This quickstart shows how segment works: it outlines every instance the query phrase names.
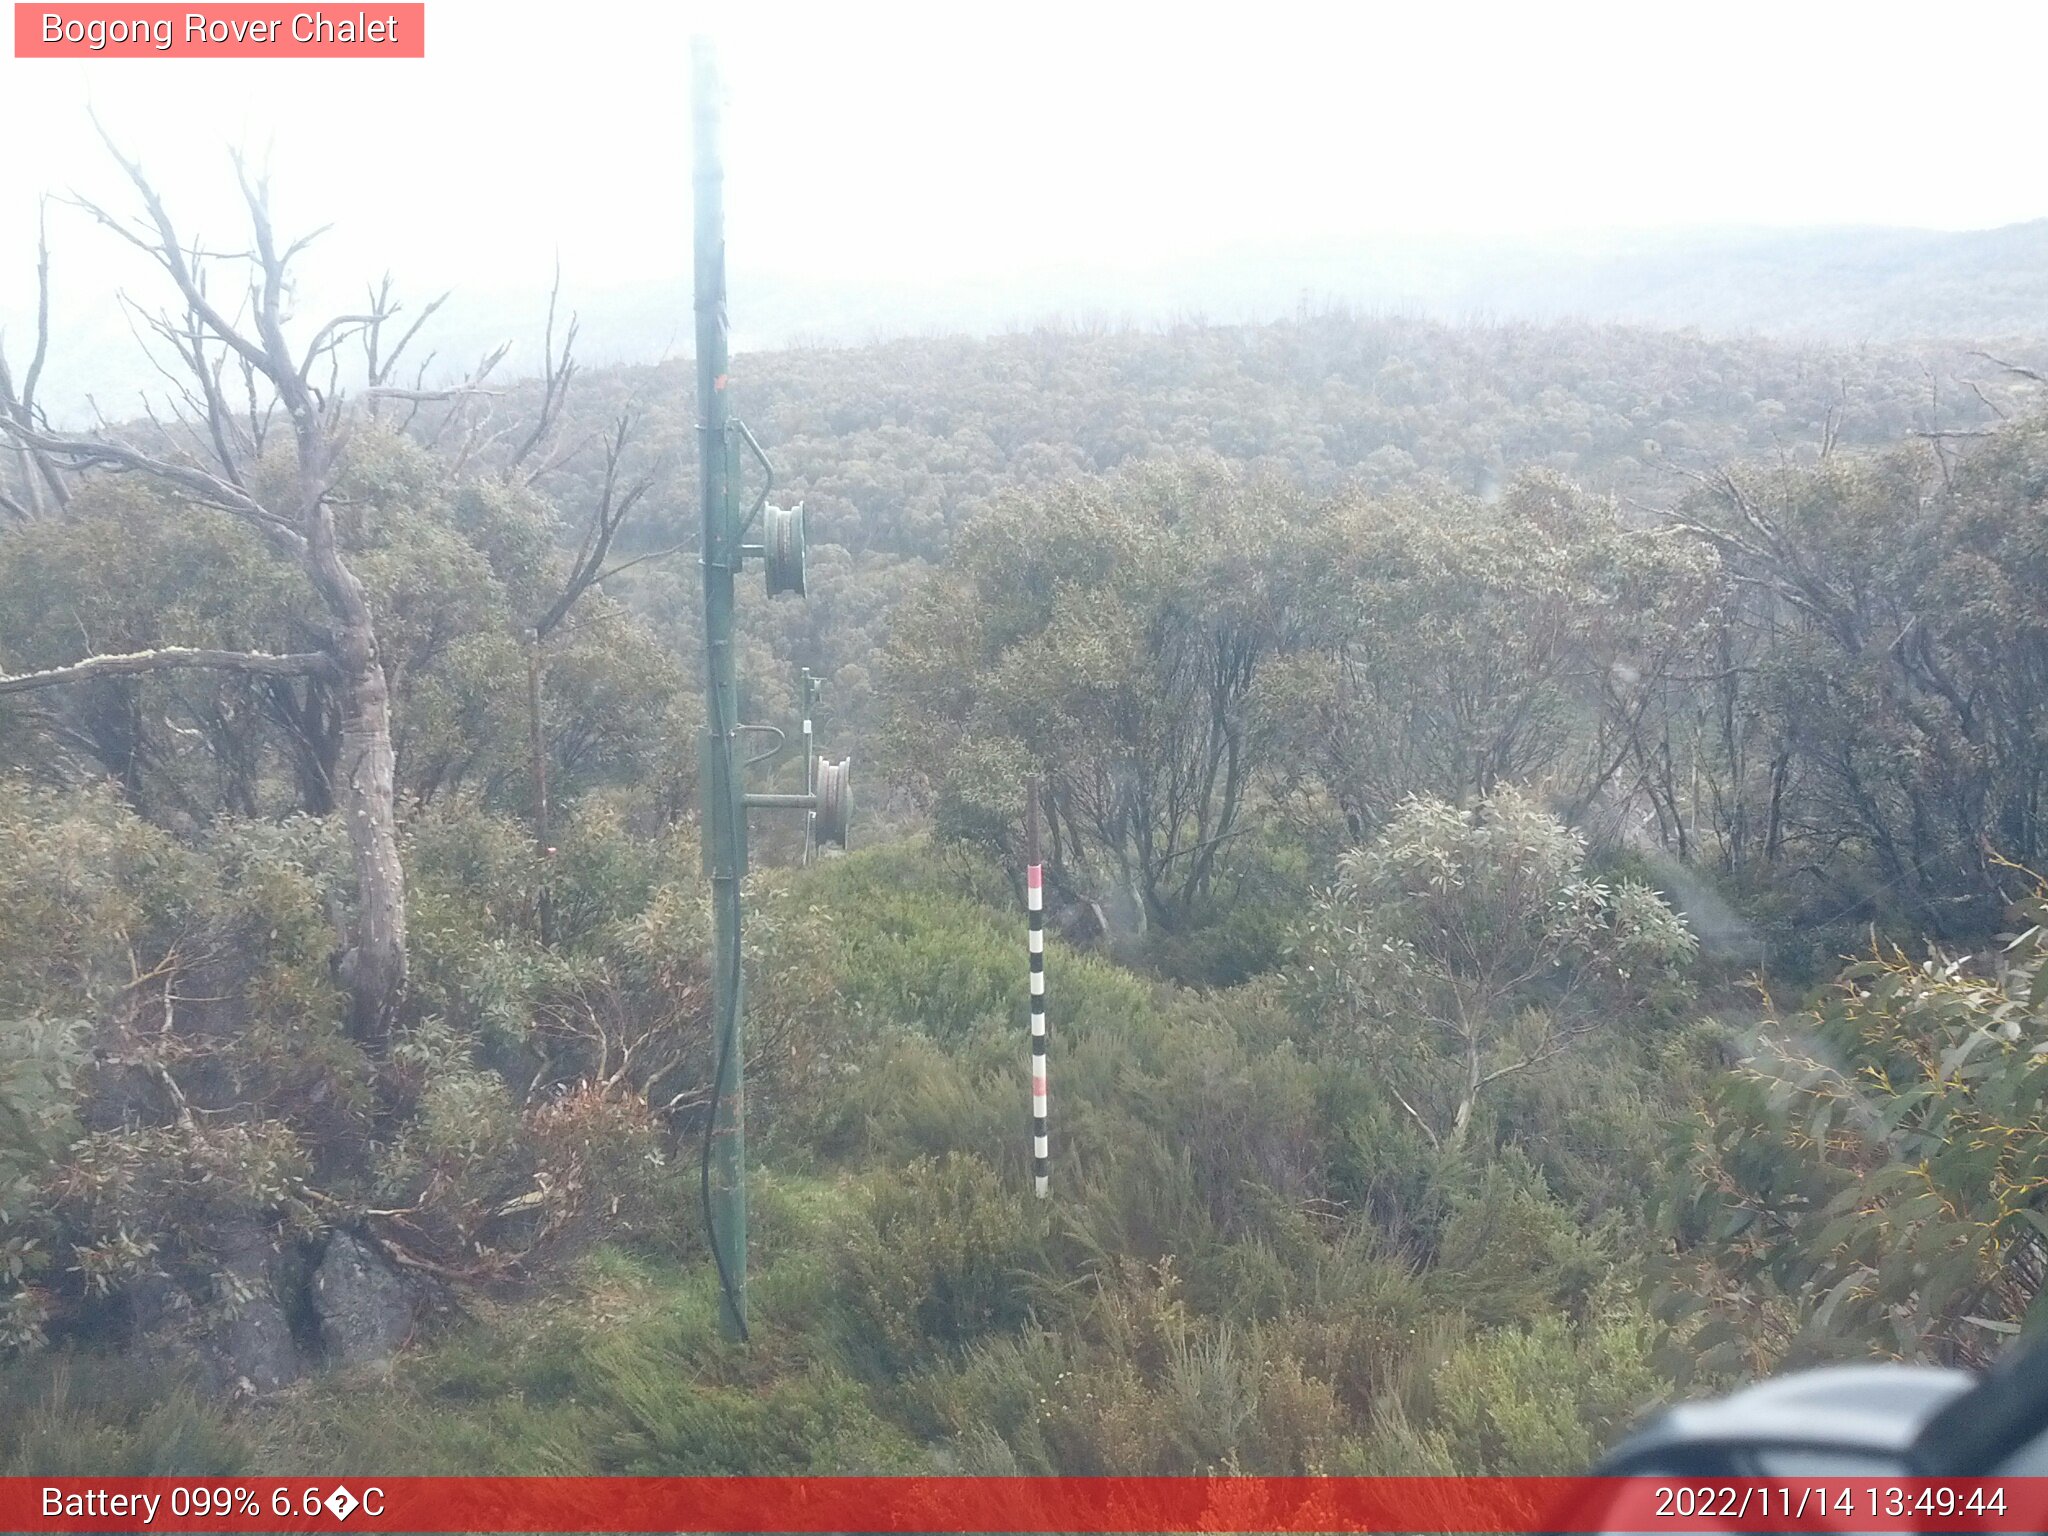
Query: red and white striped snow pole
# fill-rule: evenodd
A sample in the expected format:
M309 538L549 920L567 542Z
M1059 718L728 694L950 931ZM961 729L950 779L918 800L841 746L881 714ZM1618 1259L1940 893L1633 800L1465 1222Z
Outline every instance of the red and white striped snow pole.
M1029 786L1027 798L1026 839L1027 845L1026 900L1028 919L1028 946L1031 1070L1032 1157L1035 1192L1042 1199L1048 1192L1049 1158L1047 1070L1047 1027L1045 999L1042 865L1040 859L1038 790L1035 780Z

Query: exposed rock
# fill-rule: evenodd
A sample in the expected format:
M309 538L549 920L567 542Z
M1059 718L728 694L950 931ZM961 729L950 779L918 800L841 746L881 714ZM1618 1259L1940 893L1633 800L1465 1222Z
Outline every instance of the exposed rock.
M160 1089L148 1072L134 1062L111 1060L100 1057L85 1080L88 1089L80 1105L80 1118L87 1130L95 1132L115 1131L131 1125L151 1123L158 1112Z
M410 1336L414 1321L414 1299L410 1288L373 1249L344 1230L333 1231L312 1280L312 1304L320 1326L320 1335L330 1363L340 1366L387 1362Z
M1101 905L1097 901L1082 899L1063 904L1051 917L1054 929L1065 942L1075 947L1085 947L1103 940L1109 932L1109 923Z
M129 1333L139 1343L146 1344L153 1340L187 1330L195 1309L191 1298L166 1276L157 1271L141 1275L126 1288L125 1298Z
M204 1349L208 1368L222 1386L245 1395L267 1394L298 1379L303 1366L277 1282L278 1251L266 1231L254 1225L235 1227L223 1235L213 1309L221 1318L208 1332Z

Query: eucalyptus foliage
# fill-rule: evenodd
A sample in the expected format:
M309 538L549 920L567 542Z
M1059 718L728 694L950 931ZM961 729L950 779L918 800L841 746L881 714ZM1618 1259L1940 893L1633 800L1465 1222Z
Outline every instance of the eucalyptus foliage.
M1319 902L1303 947L1301 991L1325 1029L1345 1031L1384 1075L1389 1091L1435 1146L1462 1146L1484 1096L1506 1078L1547 1066L1610 1035L1651 1022L1674 1002L1697 941L1654 893L1633 881L1610 885L1588 875L1583 839L1518 791L1504 788L1464 809L1439 800L1415 799L1403 807L1373 843L1344 855L1333 890Z

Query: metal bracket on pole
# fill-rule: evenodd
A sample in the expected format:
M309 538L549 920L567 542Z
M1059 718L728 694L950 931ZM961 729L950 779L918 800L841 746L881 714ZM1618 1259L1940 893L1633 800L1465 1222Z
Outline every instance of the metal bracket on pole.
M799 706L802 711L799 735L793 740L776 727L761 725L742 726L741 730L775 732L780 738L776 747L749 760L745 766L774 768L800 750L805 770L805 788L799 793L767 791L743 793L742 804L745 809L806 811L807 821L804 858L807 863L814 845L828 843L842 848L846 847L852 807L850 791L850 759L824 760L816 754L813 710L823 683L805 668L799 677Z
M761 512L775 483L775 476L772 465L758 441L743 422L735 420L730 425L731 429L749 448L764 474L764 482L759 494L746 515L740 522L736 531L736 537L744 538Z

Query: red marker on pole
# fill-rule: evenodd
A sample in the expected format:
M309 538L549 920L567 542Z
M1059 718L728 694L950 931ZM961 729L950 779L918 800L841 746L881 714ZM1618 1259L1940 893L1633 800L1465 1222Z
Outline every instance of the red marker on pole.
M1043 1199L1049 1190L1049 1161L1047 1069L1047 1028L1045 1001L1042 864L1040 858L1038 789L1034 779L1028 787L1026 826L1027 859L1026 880L1031 1047L1032 1155L1035 1193Z

